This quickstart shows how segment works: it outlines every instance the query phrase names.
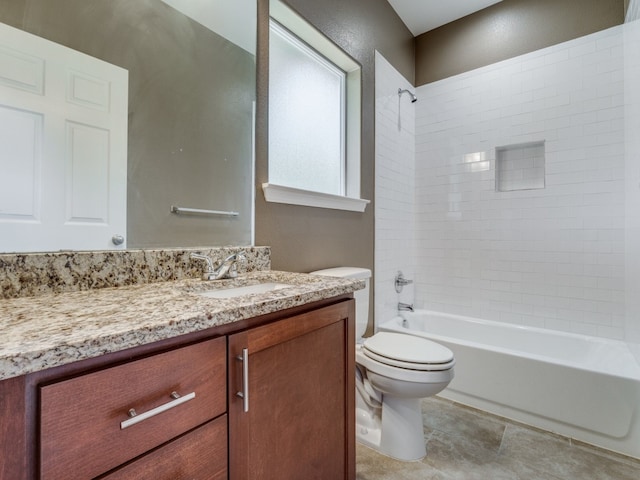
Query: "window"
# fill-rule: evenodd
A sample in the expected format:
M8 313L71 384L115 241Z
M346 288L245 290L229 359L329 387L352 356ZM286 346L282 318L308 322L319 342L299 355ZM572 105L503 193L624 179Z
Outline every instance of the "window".
M269 61L269 183L263 185L266 201L359 211L363 211L368 201L360 199L360 66L336 46L279 1L271 1Z
M338 195L345 195L345 140L344 136L345 94L346 73L302 42L273 20L270 27L269 135L269 182L314 191Z

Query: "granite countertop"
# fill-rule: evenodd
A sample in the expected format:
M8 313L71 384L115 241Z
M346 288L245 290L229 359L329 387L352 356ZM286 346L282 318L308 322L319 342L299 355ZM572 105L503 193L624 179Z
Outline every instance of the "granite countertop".
M194 279L153 283L135 286L110 288L0 300L0 380L25 374L101 355L286 309L352 292L364 288L364 281L275 271L259 271L240 275L237 279L208 282ZM223 299L208 298L197 294L202 291L248 285L268 282L284 283L292 286L270 292Z

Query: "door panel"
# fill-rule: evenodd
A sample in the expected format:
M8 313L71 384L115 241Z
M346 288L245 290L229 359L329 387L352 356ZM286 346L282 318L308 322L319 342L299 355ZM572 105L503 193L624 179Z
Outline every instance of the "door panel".
M77 249L81 250L125 248L126 242L116 247L111 240L115 234L126 235L127 130L128 112L128 72L124 69L0 23L0 251L9 252Z

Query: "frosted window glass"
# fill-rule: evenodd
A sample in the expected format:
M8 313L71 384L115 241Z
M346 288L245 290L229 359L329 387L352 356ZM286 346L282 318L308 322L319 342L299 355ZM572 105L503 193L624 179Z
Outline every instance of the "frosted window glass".
M272 22L270 38L269 73L269 182L274 184L339 195L345 195L345 150L344 131L345 73L298 40L280 26Z

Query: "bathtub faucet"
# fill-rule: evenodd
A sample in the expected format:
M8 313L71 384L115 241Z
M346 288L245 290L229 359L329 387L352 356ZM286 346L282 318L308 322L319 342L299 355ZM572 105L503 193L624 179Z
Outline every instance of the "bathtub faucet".
M398 311L408 311L413 312L414 310L413 304L408 304L400 302L398 304Z
M408 285L413 283L413 280L409 280L405 278L403 273L402 271L398 271L396 276L394 280L395 289L397 293L401 293L404 286Z

